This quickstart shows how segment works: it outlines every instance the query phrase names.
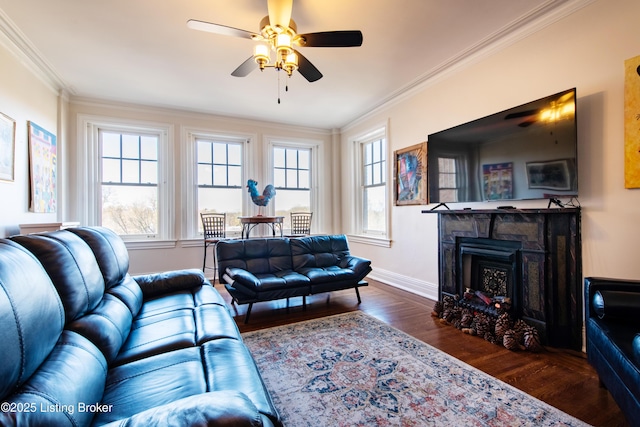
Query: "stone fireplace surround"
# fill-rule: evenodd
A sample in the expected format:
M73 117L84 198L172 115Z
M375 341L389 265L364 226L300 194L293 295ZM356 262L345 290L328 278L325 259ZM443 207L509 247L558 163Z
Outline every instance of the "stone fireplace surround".
M481 291L483 276L491 286L505 286L507 297L512 299L511 313L537 329L544 344L555 347L570 348L578 351L582 349L582 288L580 224L580 208L542 209L440 210L422 212L439 214L439 299L446 295L463 297L466 287ZM487 304L475 302L478 310L486 308Z

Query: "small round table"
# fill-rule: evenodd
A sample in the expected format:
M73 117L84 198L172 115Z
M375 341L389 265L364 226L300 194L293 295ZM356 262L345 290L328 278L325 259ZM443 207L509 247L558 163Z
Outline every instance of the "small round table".
M283 230L282 226L283 224L284 216L241 216L239 217L242 227L241 237L244 239L248 239L250 233L257 225L262 224L267 224L271 228L273 237L277 236L276 235L276 229L280 229L279 230L281 238L283 235Z

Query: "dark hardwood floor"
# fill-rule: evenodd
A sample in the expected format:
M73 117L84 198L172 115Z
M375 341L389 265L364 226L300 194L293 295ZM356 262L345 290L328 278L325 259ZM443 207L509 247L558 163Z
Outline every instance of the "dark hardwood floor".
M357 310L364 312L493 376L594 426L629 426L622 413L606 389L600 387L597 375L588 363L583 353L566 350L549 348L538 354L523 351L513 352L477 337L466 335L450 326L444 325L438 319L431 316L433 301L369 279L370 285L360 289L362 303L358 305L354 290L348 290L331 293L329 301L326 294L307 298L307 309L303 311L301 298L290 299L290 310L286 310L286 300L254 304L249 324L243 324L247 306L238 306L235 318L241 332L255 330ZM220 284L215 285L230 305L231 298Z

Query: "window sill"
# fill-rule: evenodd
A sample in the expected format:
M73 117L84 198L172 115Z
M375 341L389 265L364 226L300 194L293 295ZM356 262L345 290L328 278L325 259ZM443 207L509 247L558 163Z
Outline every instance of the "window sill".
M350 234L348 237L349 241L355 243L364 244L381 247L385 247L387 248L391 247L391 240L387 238L383 237L377 237L362 235L354 235Z
M176 247L176 240L151 240L147 241L139 240L136 241L132 240L129 241L125 240L124 243L128 250L134 250L157 249L170 249Z

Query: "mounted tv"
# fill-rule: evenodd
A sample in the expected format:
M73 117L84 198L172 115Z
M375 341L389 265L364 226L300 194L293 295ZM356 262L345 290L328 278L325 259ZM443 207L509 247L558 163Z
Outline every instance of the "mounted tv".
M474 202L537 199L553 199L578 196L577 170L576 90L574 88L520 106L429 135L427 150L428 199L430 203Z

